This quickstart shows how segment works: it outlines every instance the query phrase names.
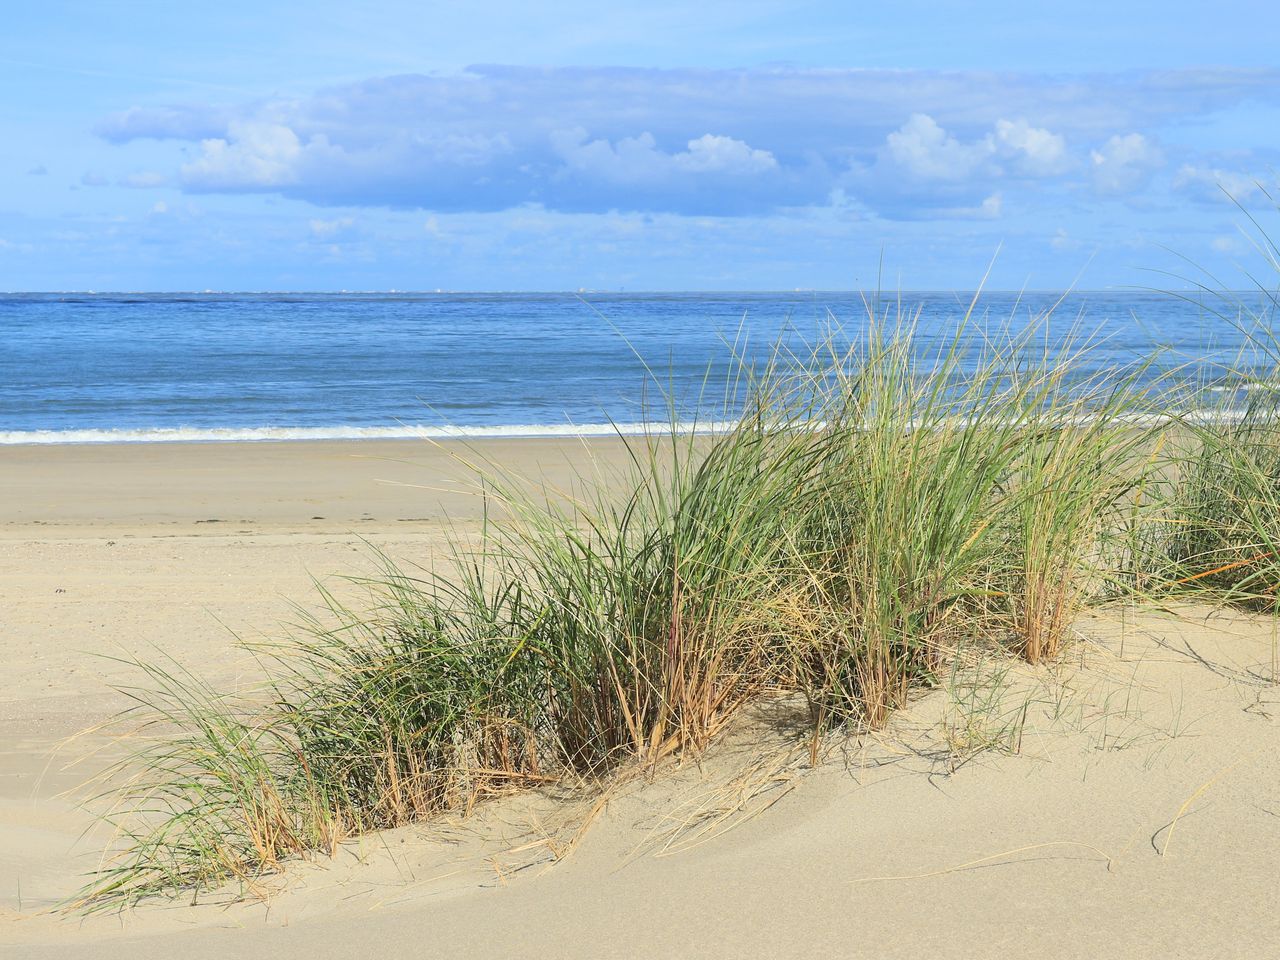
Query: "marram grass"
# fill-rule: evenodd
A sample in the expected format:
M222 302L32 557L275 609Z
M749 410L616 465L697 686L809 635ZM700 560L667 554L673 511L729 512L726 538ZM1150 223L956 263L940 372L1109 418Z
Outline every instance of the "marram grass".
M945 680L955 651L970 644L1039 662L1057 657L1079 612L1116 585L1138 583L1137 564L1160 565L1165 585L1265 552L1279 570L1280 442L1240 453L1228 479L1183 463L1178 482L1151 483L1167 422L1149 417L1155 403L1138 366L1083 378L1093 345L1077 336L1052 336L1052 318L994 335L969 316L948 343L924 344L911 315L871 306L863 334L847 342L837 328L804 353L779 351L758 367L742 363L725 395L735 401L735 426L713 436L665 431L628 439L629 467L601 484L586 476L573 494L536 492L495 465L479 464L485 492L507 519L486 522L478 542L460 540L434 570L412 578L388 565L374 611L349 611L330 599L328 614L261 656L267 680L247 695L224 697L173 665L145 665L146 685L136 690L142 747L112 771L104 790L120 840L76 902L91 910L238 881L249 891L287 859L334 849L345 837L463 810L500 791L541 783L598 781L623 768L705 748L742 706L763 697L792 692L808 700L813 730L880 728L916 690ZM1252 567L1232 587L1265 596L1279 581Z

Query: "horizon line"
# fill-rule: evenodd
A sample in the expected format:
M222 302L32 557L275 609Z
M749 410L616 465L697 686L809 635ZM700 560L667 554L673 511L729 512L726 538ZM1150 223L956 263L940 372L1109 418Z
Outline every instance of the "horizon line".
M534 289L398 289L254 289L232 290L200 289L117 289L9 290L0 292L0 296L177 296L259 296L263 295L344 296L398 295L403 296L510 295L575 296L598 295L781 295L812 294L816 295L925 294L948 293L983 294L1077 294L1122 292L1172 294L1193 291L1206 292L1204 287L1195 285L1179 288L1162 288L1119 284L1093 287L978 288L974 287L920 287L873 290L869 288L667 288L626 289L622 288ZM1207 291L1215 293L1257 293L1258 287Z

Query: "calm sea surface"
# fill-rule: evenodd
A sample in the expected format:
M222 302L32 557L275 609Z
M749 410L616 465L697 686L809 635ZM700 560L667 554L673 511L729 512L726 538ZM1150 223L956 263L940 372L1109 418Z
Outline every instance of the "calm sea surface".
M452 434L508 436L610 432L609 423L636 424L671 391L691 410L703 383L722 384L730 363L730 344L746 335L745 353L760 352L779 339L810 343L834 320L852 337L865 328L866 308L857 293L727 294L163 294L32 294L0 296L0 443L435 436ZM1077 326L1103 338L1089 361L1099 365L1122 363L1161 349L1160 369L1194 361L1185 376L1205 374L1205 360L1229 361L1243 339L1222 301L1193 302L1151 293L1076 292L1057 307L1049 328L1060 333ZM903 293L904 308L919 309L924 338L943 341L969 305L970 293ZM988 329L1023 324L1056 304L1059 294L984 294L976 312Z

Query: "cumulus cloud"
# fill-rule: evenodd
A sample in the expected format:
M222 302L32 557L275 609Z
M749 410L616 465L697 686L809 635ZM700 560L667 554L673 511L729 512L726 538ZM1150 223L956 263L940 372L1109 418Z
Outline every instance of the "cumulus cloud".
M1090 152L1092 180L1095 189L1099 194L1113 196L1134 192L1146 185L1152 175L1165 161L1159 148L1140 133L1129 133L1122 135L1112 135L1102 146Z
M750 176L778 169L777 161L771 153L751 147L742 141L726 136L707 134L687 142L685 151L669 153L660 150L652 134L646 131L635 137L625 138L614 144L602 139L588 141L586 131L580 128L570 132L552 134L551 144L570 170L613 182L628 183L662 180L684 174L711 174L727 176Z
M906 220L930 218L998 219L1003 213L1005 191L1033 181L1055 179L1076 169L1080 163L1070 154L1065 136L1022 119L997 118L991 125L962 138L930 115L917 113L886 136L873 164L853 167L846 179L846 191L871 200L880 216Z
M204 190L274 188L292 185L298 181L298 164L304 148L294 130L282 124L237 121L230 124L226 138L208 138L201 141L200 156L181 167L185 184Z
M1012 162L1016 171L1032 177L1057 175L1065 172L1072 167L1064 137L1046 129L1032 126L1024 119L1013 120L1001 119L996 121L993 133L986 139L993 153Z
M301 98L129 110L99 124L98 133L116 144L139 139L178 140L194 145L178 179L192 192L270 192L329 206L377 206L450 212L503 210L529 203L566 212L640 211L703 215L743 215L824 203L838 189L874 210L912 216L927 210L979 208L1001 182L1085 175L1103 192L1121 192L1150 174L1156 153L1135 129L1253 99L1280 99L1280 71L1198 71L1060 78L1021 74L872 70L650 70L611 68L534 68L481 66L456 74L387 77L335 87ZM1151 150L1143 154L1128 138L1136 137Z
M925 179L948 181L964 181L977 175L998 176L1009 174L1027 177L1053 176L1064 172L1071 167L1063 137L1044 128L1034 127L1024 120L997 119L990 134L970 142L962 142L948 133L931 116L916 113L905 124L886 138L886 153L889 160L911 175Z
M943 130L931 116L916 113L900 128L887 136L887 157L895 164L910 174L924 179L945 180L967 180L989 159L989 148L985 142L963 144Z
M1203 202L1233 202L1242 204L1259 199L1270 191L1268 181L1274 179L1241 171L1211 166L1200 166L1185 163L1174 176L1173 185L1175 189L1186 193Z
M674 156L673 161L678 168L692 172L737 175L748 175L770 171L777 168L778 164L769 151L752 148L742 141L725 136L706 134L688 142L686 152Z

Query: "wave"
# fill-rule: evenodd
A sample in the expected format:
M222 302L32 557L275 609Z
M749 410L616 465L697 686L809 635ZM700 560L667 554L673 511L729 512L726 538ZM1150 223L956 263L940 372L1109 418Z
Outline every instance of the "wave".
M736 420L692 420L619 423L560 424L520 424L469 426L434 426L406 424L385 426L249 427L179 427L173 428L0 431L0 445L258 442L371 440L454 440L574 438L684 434L713 434L730 432L741 424ZM1139 413L1123 415L1118 419L1135 427L1180 423L1196 426L1237 423L1249 418L1248 410L1231 408L1189 408L1162 413ZM1063 427L1095 422L1096 414L1076 414L1057 419L1057 425ZM824 429L828 423L822 419L795 424L802 429ZM940 423L958 425L966 422L963 416L943 418Z
M1262 391L1271 392L1280 392L1280 383L1272 381L1243 381L1235 384L1221 384L1208 387L1209 392L1215 393L1248 392Z
M674 425L668 422L640 422L636 423L551 424L522 424L475 426L431 426L406 424L389 426L245 427L190 427L127 429L96 429L0 431L0 445L41 444L259 442L317 440L410 439L448 440L601 437L620 435L637 436L649 433L670 433ZM732 429L735 423L727 421L690 421L674 423L675 433L714 433Z

